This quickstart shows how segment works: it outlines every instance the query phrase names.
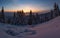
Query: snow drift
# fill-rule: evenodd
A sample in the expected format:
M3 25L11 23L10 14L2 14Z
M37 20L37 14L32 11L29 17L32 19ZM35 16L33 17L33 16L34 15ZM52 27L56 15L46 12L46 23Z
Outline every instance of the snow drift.
M0 23L0 38L60 38L60 16L56 18L44 23L36 25L35 27L26 26L26 27L17 26L6 24L4 24Z

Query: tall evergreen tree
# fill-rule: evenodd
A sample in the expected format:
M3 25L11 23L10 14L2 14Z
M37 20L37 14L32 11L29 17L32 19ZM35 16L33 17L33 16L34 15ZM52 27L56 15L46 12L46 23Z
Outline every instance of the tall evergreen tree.
M28 22L29 25L32 25L32 11L30 9L30 12Z
M14 11L13 17L13 21L12 19L13 24L16 24L16 15Z
M4 9L4 7L2 7L1 13L2 11L1 16L2 21L4 24L5 20Z
M38 13L36 13L36 17L37 23L40 23L40 15L39 17Z
M20 20L21 16L20 18L21 14L21 11L17 11L17 16L16 23L19 24L21 19Z
M59 7L57 3L55 3L54 6L54 17L60 16L59 15Z
M21 17L20 15L21 19L21 24L23 25L25 22L24 17L25 15L23 9L21 12Z
M15 13L14 11L13 18L17 17L16 16Z

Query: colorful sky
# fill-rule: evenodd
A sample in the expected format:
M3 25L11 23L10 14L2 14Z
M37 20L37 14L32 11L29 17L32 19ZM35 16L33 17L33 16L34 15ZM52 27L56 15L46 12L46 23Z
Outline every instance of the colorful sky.
M1 7L4 6L6 12L7 11L13 11L22 10L22 8L25 12L29 12L31 10L34 12L38 12L39 10L39 12L43 11L47 11L48 10L53 9L53 6L55 2L58 3L58 4L60 8L60 0L0 0L0 9L1 11Z

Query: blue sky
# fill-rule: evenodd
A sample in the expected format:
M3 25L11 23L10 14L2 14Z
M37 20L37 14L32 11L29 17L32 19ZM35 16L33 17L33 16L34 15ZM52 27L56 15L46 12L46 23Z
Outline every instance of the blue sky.
M48 10L53 9L53 6L55 2L58 3L58 4L60 8L60 0L0 0L0 9L1 11L1 7L4 6L5 10L8 10L6 11L11 10L19 10L24 9L26 11L31 9L32 10L36 10L34 11L39 10Z

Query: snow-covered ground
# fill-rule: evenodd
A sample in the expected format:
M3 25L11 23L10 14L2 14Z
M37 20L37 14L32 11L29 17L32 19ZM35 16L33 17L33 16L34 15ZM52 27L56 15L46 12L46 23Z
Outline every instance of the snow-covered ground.
M60 16L56 18L44 23L40 24L39 24L34 27L29 26L29 25L24 27L20 26L11 25L7 24L4 24L0 23L0 38L60 38Z

